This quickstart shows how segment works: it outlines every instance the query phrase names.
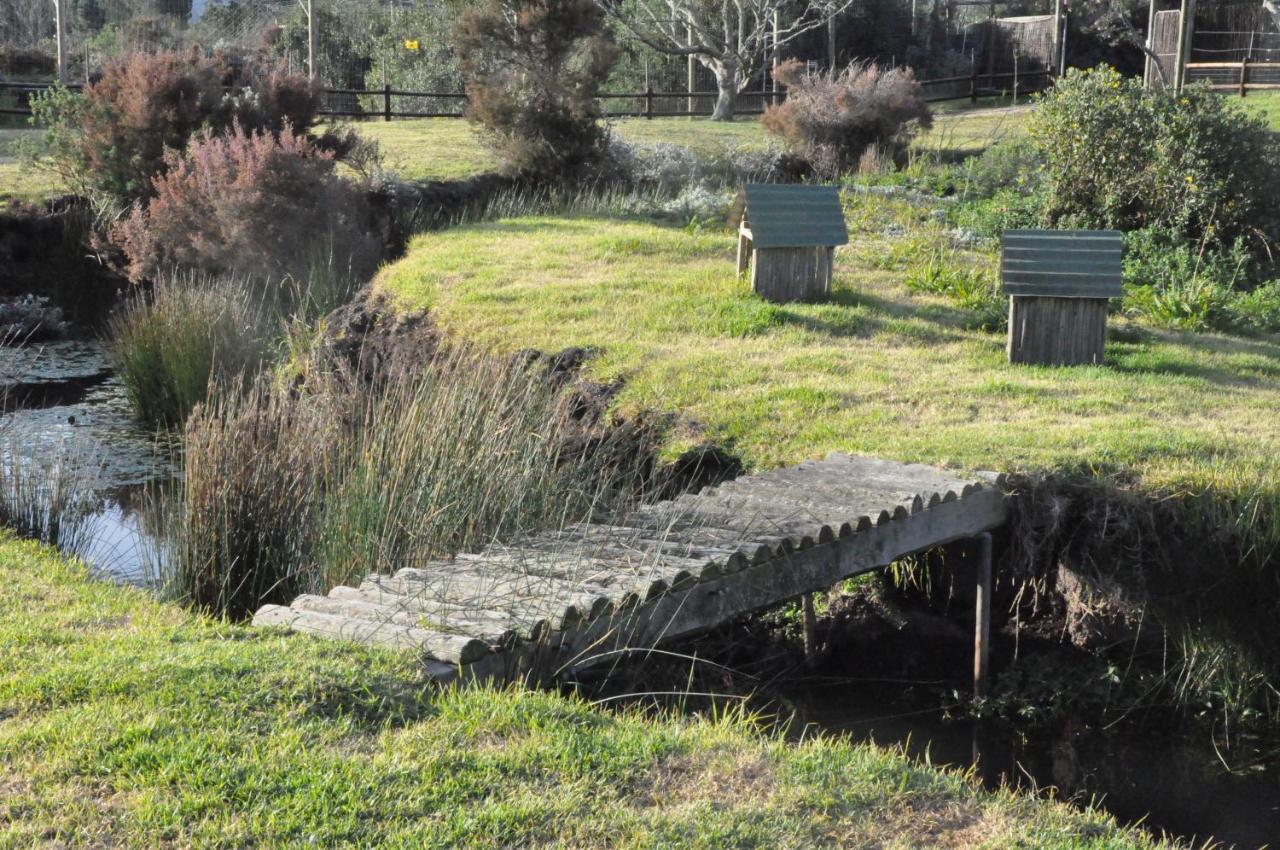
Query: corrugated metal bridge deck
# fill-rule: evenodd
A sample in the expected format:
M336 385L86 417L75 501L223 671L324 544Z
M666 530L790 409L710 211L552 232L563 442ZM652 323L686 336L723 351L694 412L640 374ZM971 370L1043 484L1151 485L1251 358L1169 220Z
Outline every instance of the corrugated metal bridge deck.
M335 587L327 596L303 595L286 606L266 605L255 614L255 625L288 627L309 634L421 651L430 674L444 681L462 675L486 679L542 678L568 667L583 666L623 648L647 647L697 633L891 563L900 557L988 531L1004 523L1005 495L994 473L965 478L937 468L834 454L823 460L747 477L636 510L606 523L591 523L522 538L447 561L424 562L387 575L371 575L357 587Z

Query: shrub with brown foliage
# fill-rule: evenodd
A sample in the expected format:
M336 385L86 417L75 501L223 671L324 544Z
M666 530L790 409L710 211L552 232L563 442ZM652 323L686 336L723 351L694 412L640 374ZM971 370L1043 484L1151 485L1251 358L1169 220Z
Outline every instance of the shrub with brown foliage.
M236 123L246 131L264 130L279 135L287 125L295 133L306 133L313 126L320 103L320 91L308 78L228 62L222 57L209 58L194 50L187 52L134 53L106 66L99 80L85 88L83 96L60 89L35 100L38 121L47 126L46 145L50 158L68 184L111 208L149 198L153 191L152 178L164 171L166 150L183 150L191 138L203 129L221 133Z
M871 63L853 63L837 76L805 72L805 65L797 60L790 60L775 68L775 78L788 86L786 102L766 108L762 122L766 131L781 138L821 176L835 177L857 164L864 153L873 146L893 152L902 150L917 130L931 126L931 115L920 85L909 68L884 68Z
M469 97L467 118L485 128L506 173L551 178L576 176L599 161L608 144L597 97L598 91L617 59L617 49L606 33L604 11L592 0L490 0L481 7L466 11L456 29L455 39Z
M285 125L278 135L262 129L251 132L236 124L220 136L205 128L182 153L170 149L164 156L164 173L153 179L153 197L147 207L137 202L129 216L113 227L110 236L127 254L130 277L136 281L152 277L175 266L266 278L307 276L317 265L335 268L352 280L362 279L373 271L380 256L379 242L369 233L369 209L360 188L336 175L334 157Z

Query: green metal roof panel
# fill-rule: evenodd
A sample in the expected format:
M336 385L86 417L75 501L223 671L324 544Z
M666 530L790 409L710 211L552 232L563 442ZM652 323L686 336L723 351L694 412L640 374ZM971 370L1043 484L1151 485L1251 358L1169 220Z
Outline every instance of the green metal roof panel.
M1123 235L1117 231L1047 230L1018 230L1006 232L1002 238L1001 275L1004 291L1007 295L1026 296L1107 298L1123 296L1122 273Z
M788 247L822 246L829 247L848 243L848 233L836 187L786 184L750 184L745 187L746 201L746 219L751 230L753 247L757 249Z

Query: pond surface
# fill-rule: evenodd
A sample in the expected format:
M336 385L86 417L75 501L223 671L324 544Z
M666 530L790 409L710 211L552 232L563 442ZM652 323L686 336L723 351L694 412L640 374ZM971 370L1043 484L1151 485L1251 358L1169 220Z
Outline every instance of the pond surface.
M62 341L18 347L0 347L0 394L5 402L0 418L0 449L41 470L61 465L78 485L92 492L87 526L88 542L76 551L97 570L117 580L143 583L148 565L154 564L152 538L144 526L144 486L174 476L176 445L167 435L153 433L137 424L123 387L112 371L103 344L93 341Z
M1123 822L1189 841L1198 847L1211 838L1244 850L1280 846L1280 772L1273 760L1269 769L1256 764L1256 754L1217 750L1208 736L1186 737L1126 729L1104 730L1066 722L1057 730L1024 737L1008 727L967 720L948 720L941 709L915 707L866 686L848 684L806 691L793 699L797 713L792 732L799 735L806 728L904 748L909 754L936 764L966 768L972 765L987 787L1013 786L1084 804L1093 801Z
M943 765L975 768L990 788L1006 784L1042 792L1053 787L1058 797L1084 802L1095 800L1122 821L1202 842L1210 837L1244 848L1280 847L1280 771L1255 769L1233 772L1225 769L1239 754L1217 754L1207 737L1202 741L1096 730L1066 724L1054 734L1022 737L1007 728L966 721L948 721L941 710L905 703L899 694L857 684L843 684L792 695L789 706L798 712L791 733L818 731L901 746L913 755ZM74 341L0 350L0 394L7 402L0 420L1 451L14 451L27 462L46 465L60 460L73 464L96 494L87 545L79 553L106 577L143 584L154 561L154 537L147 527L144 486L176 475L176 447L171 439L141 428L99 342Z

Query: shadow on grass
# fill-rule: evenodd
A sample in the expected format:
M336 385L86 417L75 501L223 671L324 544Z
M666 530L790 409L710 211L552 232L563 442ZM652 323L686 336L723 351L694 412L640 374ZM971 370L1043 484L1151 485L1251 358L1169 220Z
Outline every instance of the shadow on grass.
M848 337L869 338L879 334L901 337L932 344L942 344L964 340L963 327L973 316L965 311L937 304L906 304L871 294L866 291L841 287L833 290L826 301L800 307L796 305L783 305L776 314L782 323L832 337ZM842 307L848 312L841 314L821 308Z
M1267 340L1130 328L1114 329L1109 335L1105 365L1121 373L1140 375L1145 374L1195 378L1230 386L1251 387L1261 380L1280 378L1280 344ZM1196 360L1209 355L1242 358L1226 366L1218 366Z
M408 681L389 676L366 676L356 679L336 678L330 682L315 682L312 688L298 695L305 714L310 717L329 720L340 718L347 720L359 731L369 733L387 729L398 729L437 715L439 711L435 704L437 690L422 681Z

